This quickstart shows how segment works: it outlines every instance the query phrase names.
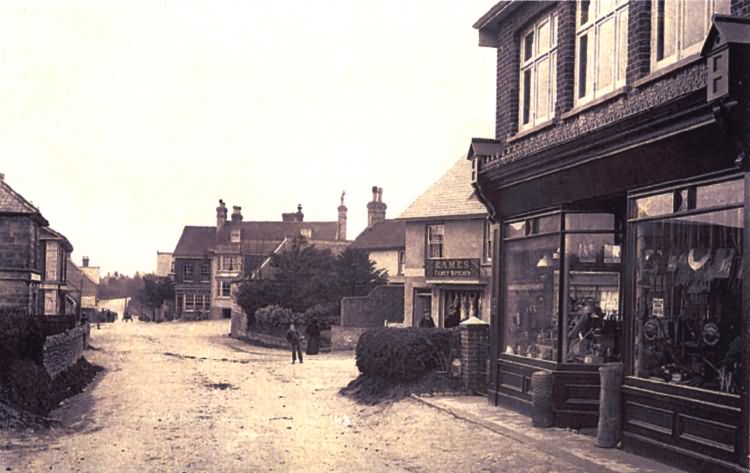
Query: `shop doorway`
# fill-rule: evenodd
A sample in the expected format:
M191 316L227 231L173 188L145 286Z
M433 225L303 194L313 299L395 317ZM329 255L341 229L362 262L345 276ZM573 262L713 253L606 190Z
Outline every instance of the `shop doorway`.
M420 320L424 318L425 314L429 315L434 320L432 312L432 300L431 289L427 288L418 289L418 288L414 290L414 295L412 325L415 326L419 326Z

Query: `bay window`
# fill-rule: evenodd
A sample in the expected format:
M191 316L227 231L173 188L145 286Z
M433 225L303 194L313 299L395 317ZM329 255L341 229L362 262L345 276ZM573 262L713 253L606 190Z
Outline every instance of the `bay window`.
M524 32L521 38L520 58L519 99L519 126L521 130L530 128L549 120L553 117L556 98L557 23L557 14L551 14L545 16Z
M581 104L603 95L625 85L627 64L628 36L628 0L579 0L577 5L576 24L576 59L575 98L576 104Z
M713 13L729 13L729 0L660 0L652 2L652 52L651 57L652 71L678 61L691 55L699 53L702 44L708 32Z

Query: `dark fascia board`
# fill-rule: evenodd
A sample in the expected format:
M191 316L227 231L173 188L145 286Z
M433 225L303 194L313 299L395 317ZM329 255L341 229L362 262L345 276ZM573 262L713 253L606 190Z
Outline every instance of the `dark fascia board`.
M507 17L520 3L516 0L501 0L480 18L474 23L473 27L479 31L479 46L486 47L497 47L497 25Z
M713 48L716 34L721 34L723 44L750 44L750 18L728 15L715 14L713 18L712 24L701 51L701 55L705 57Z

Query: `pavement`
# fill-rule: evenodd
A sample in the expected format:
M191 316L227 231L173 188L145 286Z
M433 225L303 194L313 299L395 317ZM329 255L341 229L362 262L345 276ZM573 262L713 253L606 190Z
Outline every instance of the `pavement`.
M627 473L631 472L646 473L684 473L684 471L641 456L636 455L618 448L601 448L597 446L594 429L584 434L575 430L558 428L532 428L530 417L489 403L486 397L478 396L413 396L415 400L433 408L522 444L541 450L560 460L592 473Z

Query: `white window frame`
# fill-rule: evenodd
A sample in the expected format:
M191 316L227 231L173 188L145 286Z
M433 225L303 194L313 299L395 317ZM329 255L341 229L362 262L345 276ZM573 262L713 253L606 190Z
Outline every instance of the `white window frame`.
M518 126L521 131L533 128L553 119L555 115L556 94L557 44L558 15L554 12L545 15L524 31L520 37L519 58L519 93ZM538 84L538 76L537 69L544 60L548 61L548 70L547 83L541 85L547 88L547 95L548 101L546 113L542 115L537 114L540 84ZM524 109L527 104L525 99L526 89L524 77L527 71L530 75L529 106L529 113L528 122L524 124ZM549 44L540 47L539 32L545 25L549 25ZM530 56L526 60L526 40L529 35L533 35Z
M653 0L652 5L651 60L651 71L655 71L689 57L699 54L704 41L700 41L688 46L684 45L686 32L685 13L685 6L687 2L695 3L699 2L707 8L703 19L705 35L707 35L711 25L713 14L718 13L730 13L730 0L665 0L665 3L676 4L674 24L675 32L672 44L674 51L671 55L658 59L659 25L659 0ZM669 11L665 5L665 12Z
M211 270L210 267L210 263L205 262L201 262L203 263L200 263L200 280L203 281L209 281L210 279ZM204 268L207 267L208 271L204 273Z
M184 298L185 298L184 303L185 311L191 312L196 310L196 305L195 294L191 293L185 293Z
M491 221L487 219L484 224L483 254L483 258L485 262L489 263L492 261L492 257L494 248L494 230Z
M574 85L574 104L578 106L609 93L625 85L628 59L628 30L629 0L591 0L587 2L578 0L576 10L575 76ZM600 60L605 55L613 55L612 60L611 80L609 84L603 86L599 85L599 74ZM601 32L603 25L611 21L613 22L613 43L610 48L602 48L601 42L602 36ZM587 53L586 70L582 71L581 58L581 44L583 36L587 38ZM588 5L588 13L586 22L582 22L582 7L584 3ZM579 94L582 81L582 72L585 76L585 91L584 95Z
M444 257L445 229L444 224L428 224L426 228L426 259L439 259ZM439 248L439 256L433 256L432 247Z
M229 281L219 281L218 283L218 287L217 296L226 298L227 297L231 297L231 285ZM227 290L227 294L224 294L224 290L225 286Z
M185 263L183 267L183 280L186 281L193 281L194 273L193 263Z

